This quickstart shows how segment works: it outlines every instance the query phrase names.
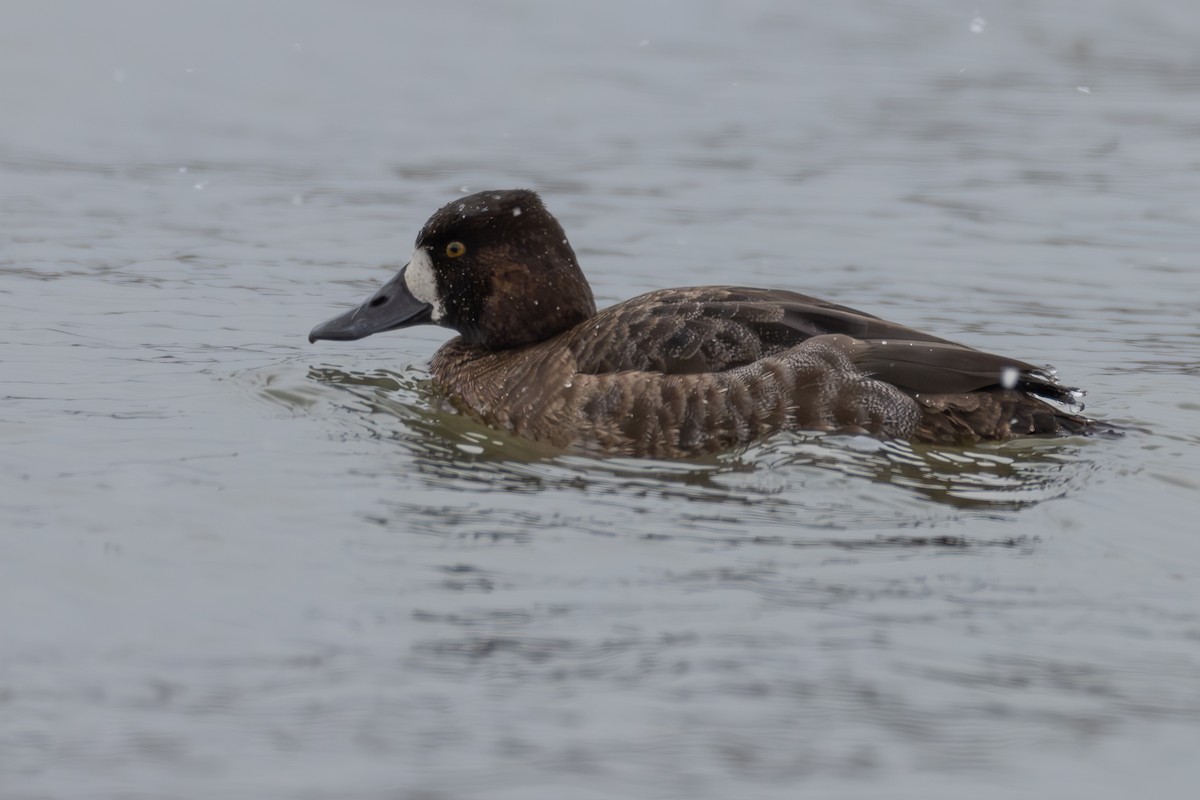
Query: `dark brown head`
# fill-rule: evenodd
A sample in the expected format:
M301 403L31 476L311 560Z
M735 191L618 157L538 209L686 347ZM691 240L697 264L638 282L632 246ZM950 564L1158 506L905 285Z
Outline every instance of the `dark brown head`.
M411 260L406 267L362 305L313 329L308 338L346 340L423 323L433 323L458 331L468 343L494 351L540 342L574 326L596 313L593 296L561 227L534 192L526 190L483 191L451 202L434 214L420 231Z

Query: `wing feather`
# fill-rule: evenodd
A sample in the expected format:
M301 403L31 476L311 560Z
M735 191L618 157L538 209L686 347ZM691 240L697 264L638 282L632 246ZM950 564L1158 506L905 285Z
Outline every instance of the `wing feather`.
M655 291L605 309L570 332L566 343L576 359L578 372L593 375L630 371L688 374L727 371L787 350L815 336L840 333L855 340L850 359L867 374L914 393L958 393L1003 386L1018 388L1058 400L1073 401L1069 390L1048 373L1022 361L987 353L843 306L794 292L740 287L699 287Z

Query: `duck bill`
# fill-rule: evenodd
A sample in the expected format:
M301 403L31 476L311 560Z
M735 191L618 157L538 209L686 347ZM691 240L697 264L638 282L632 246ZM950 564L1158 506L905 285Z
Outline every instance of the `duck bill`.
M407 266L361 305L315 327L309 334L310 343L319 340L357 340L376 333L398 329L431 321L431 306L414 297L404 280Z

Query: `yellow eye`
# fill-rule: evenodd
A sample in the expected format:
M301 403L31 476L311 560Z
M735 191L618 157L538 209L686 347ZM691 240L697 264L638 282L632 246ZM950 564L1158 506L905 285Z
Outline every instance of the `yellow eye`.
M445 249L446 256L453 258L457 258L466 253L466 247L462 242L456 241L448 243Z

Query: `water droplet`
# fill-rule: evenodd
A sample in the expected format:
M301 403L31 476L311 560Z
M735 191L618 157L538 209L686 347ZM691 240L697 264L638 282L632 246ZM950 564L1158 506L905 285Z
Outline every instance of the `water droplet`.
M982 33L985 29L987 24L987 20L981 16L977 15L970 21L969 30L973 33L977 34Z
M203 191L206 186L208 185L209 181L201 181L193 185L194 189L199 191Z
M1077 86L1076 89L1080 92L1086 94L1090 94L1091 90L1089 86Z
M177 171L182 174L188 172L188 167L184 166L180 166Z
M119 83L123 83L126 78L126 74L124 70L120 68L113 69L112 76L114 82Z
M638 45L640 47L644 47L649 46L650 42L649 40L641 40Z
M291 203L295 206L299 206L303 204L304 200L301 195L294 195L291 199Z

